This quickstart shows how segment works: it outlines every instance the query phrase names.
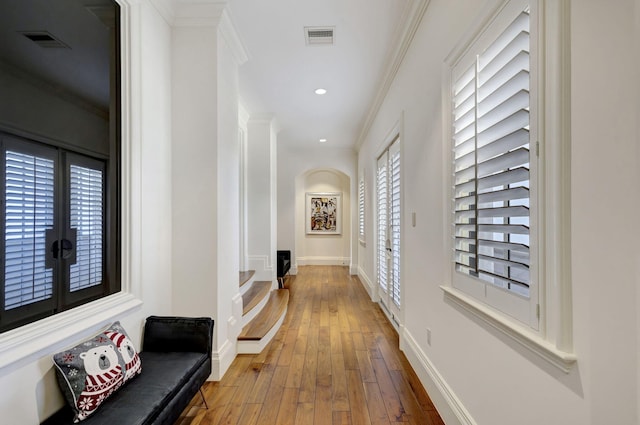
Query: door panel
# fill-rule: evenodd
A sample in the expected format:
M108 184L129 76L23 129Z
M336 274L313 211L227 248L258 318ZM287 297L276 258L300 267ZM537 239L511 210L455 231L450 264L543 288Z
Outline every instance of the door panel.
M401 222L400 149L399 137L398 137L378 159L377 164L377 247L377 271L378 291L381 302L388 311L398 320L401 304L401 282L400 278L401 262L400 252Z

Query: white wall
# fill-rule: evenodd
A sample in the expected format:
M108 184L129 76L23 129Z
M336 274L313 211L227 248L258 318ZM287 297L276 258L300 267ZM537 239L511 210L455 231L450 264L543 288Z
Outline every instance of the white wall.
M350 261L355 263L357 256L357 251L354 243L357 239L357 222L352 213L357 210L357 205L353 204L357 197L350 198L350 194L357 192L356 156L354 151L347 149L339 149L328 146L320 146L314 149L299 149L288 146L278 146L278 189L277 220L278 232L277 249L282 250L291 250L294 261L292 268L292 273L296 273L297 267L294 260L301 256L319 256L325 254L317 254L312 251L301 253L297 252L299 244L303 244L305 239L304 220L302 211L305 194L304 180L307 173L313 170L332 170L344 174L349 180L349 190L343 190L343 208L348 204L349 212L348 216L343 216L343 226L347 225L350 233L345 233L345 227L343 227L342 241L348 240L350 245L347 253Z
M638 44L634 40L634 1L618 1L613 8L596 1L573 6L572 15L572 101L572 205L573 213L572 232L575 344L584 357L585 387L592 423L639 423L635 406L637 399L638 353L635 349L640 331L637 322L636 296L639 282L635 273L638 245L633 239L638 236L638 229L632 230L626 225L636 219L639 205L638 186L640 165L637 154L639 140L636 125L638 69L630 52L637 52ZM603 227L601 223L612 223Z
M217 84L217 29L212 26L186 27L172 28L172 74L173 144L172 157L173 221L172 225L173 239L173 281L180 283L173 286L174 307L177 314L191 314L216 317L216 276L218 263L217 252L218 227L217 222L217 183L218 147L216 135L218 131L217 106L218 101Z
M123 273L125 277L123 284L134 296L117 298L124 301L124 306L108 306L99 301L88 305L86 310L64 313L21 329L20 339L14 331L4 332L0 338L0 385L4 392L0 400L0 416L5 424L37 424L59 408L62 402L52 367L51 354L92 335L114 320L120 320L134 341L139 346L143 320L150 314L171 314L171 251L162 247L171 246L171 232L163 231L171 221L171 192L168 188L171 174L170 156L171 142L171 125L168 117L171 101L169 28L152 7L143 2L130 9L132 26L131 85L124 88L131 96L123 125L127 141L124 166L124 198L125 211L123 217L127 231L123 236ZM61 327L53 324L68 317L73 322ZM35 338L43 329L46 333Z
M638 41L637 0L571 2L571 155L572 169L571 196L573 343L578 362L567 375L512 340L445 300L440 286L446 281L449 253L442 249L446 237L443 165L444 149L448 149L442 126L442 69L446 57L491 2L464 0L431 0L413 41L359 153L358 171L366 170L367 198L366 210L367 246L360 249L359 267L368 280L375 277L374 230L375 158L381 142L404 113L402 131L403 155L403 311L404 325L402 336L406 353L448 424L462 423L488 425L638 424L638 385L639 285L637 230L632 224L640 206L638 136ZM432 329L431 345L427 344L426 327ZM412 211L416 213L416 227L410 227Z
M640 140L640 84L637 84L635 90L635 121L636 125L635 140ZM636 46L640 45L640 0L636 0L635 5L635 37L631 40L634 40ZM637 377L636 384L637 389L635 402L637 411L636 414L640 419L640 367L636 374ZM636 268L636 282L640 282L640 250L636 250L635 260ZM640 69L640 50L635 48L635 70ZM636 289L636 312L640 311L640 290ZM640 364L640 338L636 338L636 351L638 354L637 364ZM636 144L636 164L640 164L640 149ZM636 314L636 323L637 329L640 329L640 314ZM636 190L640 191L640 187Z

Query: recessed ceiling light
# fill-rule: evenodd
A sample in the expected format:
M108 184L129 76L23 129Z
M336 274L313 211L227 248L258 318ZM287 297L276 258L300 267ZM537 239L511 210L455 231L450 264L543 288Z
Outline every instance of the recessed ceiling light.
M323 139L319 139L320 144L321 143L323 143L327 142L327 139L326 138L321 138Z
M315 93L318 95L323 95L327 93L327 90L322 88L319 88L315 90Z

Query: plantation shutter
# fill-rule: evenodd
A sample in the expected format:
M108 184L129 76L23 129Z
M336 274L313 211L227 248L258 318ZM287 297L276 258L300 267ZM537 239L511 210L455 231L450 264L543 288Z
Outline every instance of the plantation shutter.
M53 290L53 271L45 265L46 246L46 231L54 226L54 159L12 150L5 150L4 166L5 182L5 217L4 310L9 310L52 298Z
M70 228L75 229L76 239L76 262L70 266L70 288L71 292L102 284L103 273L104 196L104 169L95 169L74 164L70 164L69 170L70 186Z
M388 229L387 206L388 200L387 193L388 189L387 162L387 155L386 153L378 160L377 171L377 198L378 220L378 284L385 294L388 292L388 280L387 251L388 246L387 241L387 227Z
M365 218L365 184L364 177L362 177L359 182L358 194L359 222L359 239L364 242L365 236L365 226L364 222Z
M394 303L399 307L401 302L400 295L400 227L401 223L400 204L400 153L399 138L389 147L390 165L390 184L391 188L390 200L391 238L392 260L392 298Z
M502 288L528 297L530 281L529 237L530 171L529 104L530 67L529 12L527 8L478 56L474 65L461 72L454 72L453 101L454 152L455 270Z

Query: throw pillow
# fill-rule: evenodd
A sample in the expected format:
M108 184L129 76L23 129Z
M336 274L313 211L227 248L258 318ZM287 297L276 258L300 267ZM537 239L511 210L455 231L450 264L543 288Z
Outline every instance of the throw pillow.
M140 358L126 332L119 322L116 322L103 334L113 341L125 364L125 369L124 384L142 371L141 366Z
M100 405L126 382L141 371L140 359L126 333L119 322L115 322L108 329L93 337L71 348L53 355L58 383L67 401L75 413L74 418L75 423L85 419L97 410Z

